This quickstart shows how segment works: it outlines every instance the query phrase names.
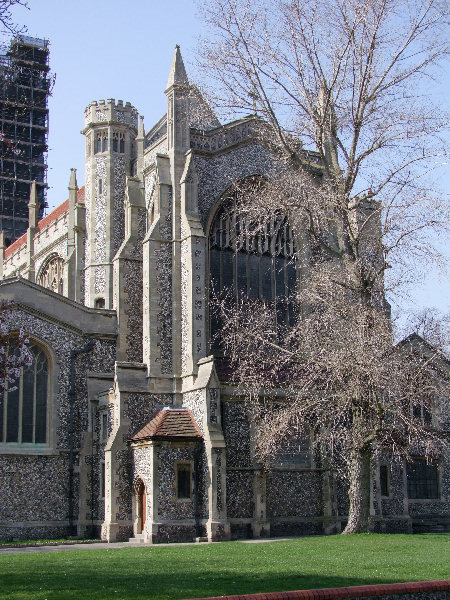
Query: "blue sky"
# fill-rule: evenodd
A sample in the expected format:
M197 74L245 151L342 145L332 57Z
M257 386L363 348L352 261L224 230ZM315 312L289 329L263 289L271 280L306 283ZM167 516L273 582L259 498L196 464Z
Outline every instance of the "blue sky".
M51 209L65 200L71 167L77 168L79 187L84 184L84 137L79 133L83 126L84 108L93 100L112 98L130 101L144 117L147 130L166 112L164 91L172 59L175 44L179 43L189 76L195 77L195 54L202 28L194 0L143 0L96 2L89 0L29 0L30 11L17 6L14 11L14 21L27 25L28 35L50 39L50 64L52 73L56 73L56 82L49 102L50 122L48 166L48 202ZM412 306L434 306L445 312L450 311L450 283L448 275L440 278L431 272L428 279L414 291ZM436 186L450 199L450 168L448 164L440 170ZM447 69L439 87L439 101L448 105L450 94L450 77ZM450 248L446 253L450 258Z
M164 2L149 0L94 2L90 0L29 0L30 11L18 6L13 13L17 23L26 23L28 35L50 39L50 66L57 79L49 103L50 118L47 201L52 208L66 199L70 168L76 167L80 187L84 179L84 137L79 133L84 125L84 108L93 100L112 98L130 101L145 118L146 130L165 113L165 86L170 68L175 44L180 44L188 71L200 30L199 20L195 18L196 9L192 0L168 0Z

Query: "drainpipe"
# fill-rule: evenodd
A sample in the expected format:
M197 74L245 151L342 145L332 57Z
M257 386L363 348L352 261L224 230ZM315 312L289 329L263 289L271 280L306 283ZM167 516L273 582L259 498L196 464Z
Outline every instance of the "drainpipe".
M68 494L68 514L69 530L70 536L74 534L73 496L74 470L74 406L76 394L75 391L75 361L78 355L91 351L94 346L94 340L89 339L84 345L71 351L70 356L70 370L69 379L70 383L69 394L69 443Z

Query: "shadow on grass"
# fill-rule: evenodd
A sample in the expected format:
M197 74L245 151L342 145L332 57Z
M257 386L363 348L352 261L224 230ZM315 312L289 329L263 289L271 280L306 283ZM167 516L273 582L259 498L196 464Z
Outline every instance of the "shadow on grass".
M260 573L231 573L214 570L205 570L195 573L177 568L177 564L173 563L171 573L154 571L149 567L147 572L121 573L119 566L109 573L92 565L91 569L83 568L82 572L76 573L71 569L65 569L63 565L49 572L9 574L2 576L0 587L2 600L78 600L83 597L92 600L114 599L121 600L174 600L214 596L308 589L331 587L338 587L384 583L394 583L398 580L386 578L369 579L365 578L331 576L313 573L292 574L272 572L264 575Z
M40 552L0 556L0 596L1 600L164 600L183 600L213 596L388 583L426 579L444 579L448 572L448 538L431 534L420 538L412 536L330 536L271 543L250 545L234 542L213 545L106 549L102 550L73 550L61 552Z

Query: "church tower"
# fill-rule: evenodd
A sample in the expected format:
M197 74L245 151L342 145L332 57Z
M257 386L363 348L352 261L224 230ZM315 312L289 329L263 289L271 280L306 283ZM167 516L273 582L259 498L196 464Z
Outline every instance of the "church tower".
M128 102L124 105L122 100L109 99L91 102L85 111L85 127L82 132L86 137L85 172L86 238L85 257L84 302L87 306L102 308L116 308L113 296L113 260L116 253L124 239L125 227L124 201L126 177L132 174L136 155L136 142L138 114L134 107Z

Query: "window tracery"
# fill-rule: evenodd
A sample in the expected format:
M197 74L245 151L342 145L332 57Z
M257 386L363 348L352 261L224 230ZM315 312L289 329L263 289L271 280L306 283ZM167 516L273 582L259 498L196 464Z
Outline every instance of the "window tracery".
M49 363L44 350L35 344L31 344L29 348L32 358L30 365L23 366L17 380L12 384L8 384L8 388L0 397L0 439L1 443L32 444L46 444L48 434L47 418L48 408L49 374ZM17 346L12 341L7 352L18 352Z
M245 296L251 299L259 299L274 303L276 308L276 318L279 325L293 324L294 319L294 309L290 299L295 291L297 274L295 260L296 250L294 237L286 216L281 213L268 219L265 225L252 225L247 215L240 207L241 192L233 192L221 204L210 227L209 244L209 251L212 294L218 296L225 292L232 293L234 298ZM212 339L220 329L220 324L217 315L212 314L210 326Z
M101 130L96 133L95 146L95 153L107 152L108 148L108 134L107 130Z
M123 132L114 132L113 135L113 151L115 152L122 153L122 155L125 151L125 137Z
M37 278L37 283L43 287L51 290L59 294L63 294L64 270L64 259L58 255L54 254L48 258L42 267Z

